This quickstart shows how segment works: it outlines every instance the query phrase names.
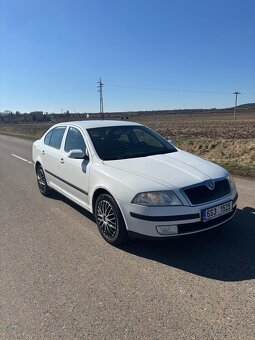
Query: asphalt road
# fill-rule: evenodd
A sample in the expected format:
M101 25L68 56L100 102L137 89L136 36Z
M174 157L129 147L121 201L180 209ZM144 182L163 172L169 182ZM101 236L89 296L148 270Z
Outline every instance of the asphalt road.
M236 178L239 195L238 211L234 220L223 227L194 236L162 242L132 241L118 248L108 245L99 235L93 217L88 213L58 194L49 199L43 197L38 190L32 164L12 155L16 155L31 162L31 141L0 135L0 339L255 339L255 182L251 180Z

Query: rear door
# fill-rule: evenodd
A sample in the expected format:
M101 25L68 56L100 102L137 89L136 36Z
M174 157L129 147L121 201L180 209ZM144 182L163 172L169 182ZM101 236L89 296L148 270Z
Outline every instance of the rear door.
M61 188L61 182L58 177L61 177L61 160L62 148L63 138L66 130L66 126L58 126L53 129L46 135L44 139L44 143L42 151L42 163L46 176L49 185L57 188Z

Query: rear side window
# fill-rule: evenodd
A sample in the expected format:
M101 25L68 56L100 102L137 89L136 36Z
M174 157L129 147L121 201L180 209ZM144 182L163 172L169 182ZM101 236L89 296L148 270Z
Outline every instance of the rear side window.
M63 137L66 127L56 127L56 128L52 130L52 133L50 139L49 145L52 147L57 148L55 149L60 149Z
M49 145L50 145L50 141L53 130L52 130L48 132L44 139L44 144Z
M86 148L84 140L82 135L80 131L77 129L73 127L70 127L67 134L65 145L65 151L68 152L71 150L75 149L79 149L83 151L85 153Z

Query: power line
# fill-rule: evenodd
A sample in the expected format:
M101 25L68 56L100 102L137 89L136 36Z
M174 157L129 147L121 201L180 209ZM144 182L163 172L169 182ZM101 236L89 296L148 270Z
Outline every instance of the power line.
M168 92L191 93L210 94L220 94L224 95L229 94L227 95L232 95L232 92L215 91L199 90L183 90L179 89L163 88L147 87L143 87L124 85L119 85L109 84L105 84L105 86L110 87L121 88L125 88L143 90L164 91ZM243 92L241 93L247 95L251 95L255 94L255 91L254 93L250 92Z

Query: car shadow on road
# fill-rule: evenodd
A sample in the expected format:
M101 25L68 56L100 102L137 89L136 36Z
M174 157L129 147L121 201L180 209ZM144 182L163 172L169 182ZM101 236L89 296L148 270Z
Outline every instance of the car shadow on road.
M255 209L250 207L246 207L243 209L238 209L233 220L226 224L218 228L202 233L165 241L156 241L134 240L123 245L119 248L126 252L171 266L201 276L217 280L226 281L239 281L255 279Z
M144 240L133 240L118 247L120 250L170 266L201 276L217 280L229 282L248 280L255 278L255 209L251 207L246 207L242 209L238 209L233 220L224 225L214 229L204 232L179 238L175 238L167 240L154 241ZM64 202L72 207L90 221L95 222L95 216L55 191L50 198Z

